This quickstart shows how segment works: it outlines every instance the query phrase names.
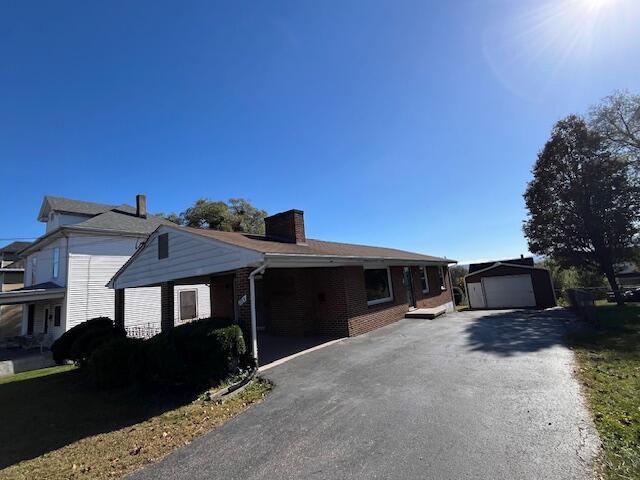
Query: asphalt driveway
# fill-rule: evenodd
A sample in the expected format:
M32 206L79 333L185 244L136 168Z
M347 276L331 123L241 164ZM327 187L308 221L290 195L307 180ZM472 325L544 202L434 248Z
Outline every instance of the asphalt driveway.
M572 316L562 311L539 312L463 312L432 320L405 320L366 335L352 338L297 358L266 372L277 387L266 400L222 427L131 477L138 479L346 479L430 478L435 479L590 479L591 463L598 441L572 375L573 355L564 345L565 324Z

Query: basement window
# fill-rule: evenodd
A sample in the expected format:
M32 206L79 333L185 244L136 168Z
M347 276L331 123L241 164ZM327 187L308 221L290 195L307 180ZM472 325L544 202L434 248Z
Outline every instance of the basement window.
M424 293L429 293L429 288L427 272L427 267L422 267L420 271L420 279L422 291Z
M158 237L158 259L161 259L168 258L169 252L168 237L168 233L163 233L165 234L160 234Z
M390 269L388 268L365 268L364 273L365 286L367 301L367 305L374 305L394 300L392 291Z
M197 318L197 299L196 290L184 290L180 292L180 320L191 320Z

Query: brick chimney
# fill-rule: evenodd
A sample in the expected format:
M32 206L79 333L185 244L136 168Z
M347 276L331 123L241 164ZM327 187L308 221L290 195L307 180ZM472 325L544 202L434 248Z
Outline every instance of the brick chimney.
M136 216L140 217L141 218L147 218L146 197L145 195L139 194L137 195L136 196Z
M292 209L287 211L270 216L265 219L265 232L266 236L284 242L303 244L306 242L304 222L304 211Z

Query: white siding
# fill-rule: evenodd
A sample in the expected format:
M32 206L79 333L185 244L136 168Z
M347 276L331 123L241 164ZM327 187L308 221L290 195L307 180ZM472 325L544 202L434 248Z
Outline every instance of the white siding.
M70 238L69 279L67 301L66 330L86 320L99 316L114 317L114 290L105 286L115 273L130 257L124 252L133 252L139 240L114 237L93 237L84 236ZM160 287L148 287L125 290L125 326L160 324ZM176 319L179 319L179 290L184 289L198 289L198 317L202 318L210 316L209 290L207 285L197 285L195 286L176 286L175 291Z
M158 259L157 234L152 235L142 251L127 267L118 278L115 283L115 288L125 288L156 284L161 282L233 270L239 268L258 263L263 259L260 253L226 244L215 240L180 231L170 227L162 227L157 233L169 233L169 257L164 259Z
M50 243L41 249L27 256L26 260L24 282L26 286L48 282L53 282L64 287L67 282L67 240L63 237ZM54 248L59 248L60 254L59 274L57 278L53 278L53 252ZM35 275L33 275L34 267L33 259L36 258L35 269Z
M87 220L90 216L83 216L67 214L53 212L51 215L48 221L47 220L46 231L47 233L54 230L59 227L65 225L70 225L79 223Z

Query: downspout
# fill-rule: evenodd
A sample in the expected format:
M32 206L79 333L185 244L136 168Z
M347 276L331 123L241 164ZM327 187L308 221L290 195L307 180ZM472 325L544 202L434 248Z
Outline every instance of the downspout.
M264 272L267 267L266 261L261 266L254 270L249 274L250 290L251 314L251 325L252 347L252 354L257 368L258 365L258 355L257 332L257 319L255 297L255 276Z

